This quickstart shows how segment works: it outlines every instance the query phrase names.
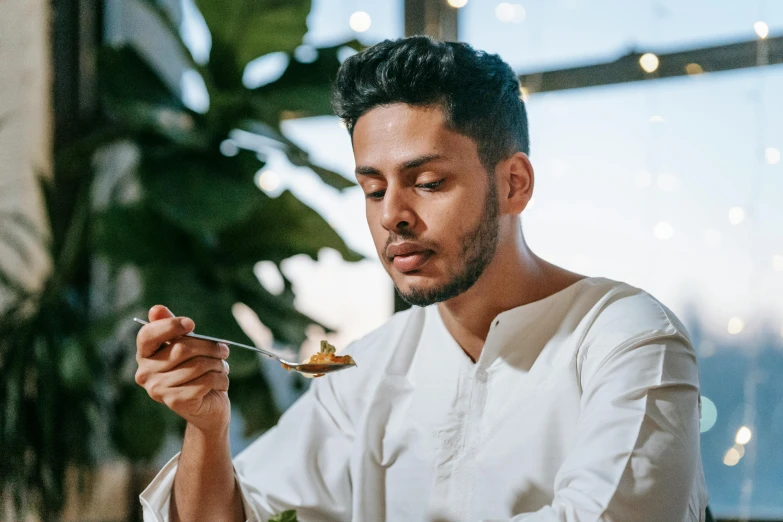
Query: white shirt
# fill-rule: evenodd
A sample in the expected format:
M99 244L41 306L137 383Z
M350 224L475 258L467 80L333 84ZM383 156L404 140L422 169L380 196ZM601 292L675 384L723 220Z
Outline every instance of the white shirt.
M699 448L699 386L696 358L685 328L675 315L647 293L628 285L603 278L586 278L546 298L503 312L493 322L479 359L473 364L446 329L437 307L415 308L395 315L387 324L347 348L359 367L316 380L302 398L285 413L277 425L235 458L234 464L249 521L266 521L273 513L296 508L300 521L381 522L474 522L483 521L542 522L663 522L704 521L706 493ZM141 496L146 521L167 521L169 496L178 458L173 458Z

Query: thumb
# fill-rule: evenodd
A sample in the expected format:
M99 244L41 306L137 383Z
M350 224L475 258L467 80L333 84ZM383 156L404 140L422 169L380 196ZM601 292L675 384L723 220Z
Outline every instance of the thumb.
M162 305L154 305L149 311L148 316L150 322L154 321L169 318L175 317L173 313L166 307Z

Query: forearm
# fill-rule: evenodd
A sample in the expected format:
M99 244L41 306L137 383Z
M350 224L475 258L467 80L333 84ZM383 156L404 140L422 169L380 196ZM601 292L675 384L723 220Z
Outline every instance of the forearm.
M243 505L239 487L235 479L231 458L228 436L228 426L219 434L207 434L188 424L185 433L182 450L172 492L170 508L170 519L175 522L181 521L214 520L231 520L239 522L245 520Z

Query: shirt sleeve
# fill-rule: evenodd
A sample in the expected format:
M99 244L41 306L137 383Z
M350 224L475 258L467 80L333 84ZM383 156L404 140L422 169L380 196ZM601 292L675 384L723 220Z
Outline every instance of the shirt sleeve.
M246 518L250 522L265 522L277 513L295 508L300 520L343 521L351 519L351 484L349 470L350 449L353 441L353 428L328 379L313 382L311 387L281 418L278 424L248 447L234 459L234 470L242 494ZM140 496L145 522L167 522L171 490L176 472L178 456L170 461Z
M582 368L583 394L575 444L556 475L553 503L536 512L517 515L509 522L678 522L703 520L701 492L696 482L701 473L699 438L699 397L698 374L695 355L688 342L679 337L629 342L596 361L588 357Z

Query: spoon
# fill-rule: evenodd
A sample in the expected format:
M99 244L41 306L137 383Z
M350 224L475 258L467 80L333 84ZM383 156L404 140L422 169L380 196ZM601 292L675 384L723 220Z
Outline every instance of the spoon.
M355 363L296 363L287 361L281 358L272 352L248 345L214 337L192 333L188 333L183 336L239 347L250 350L255 351L274 359L282 364L286 369L295 371L310 376L336 372L345 369L356 366ZM133 320L138 323L145 326L150 322L134 317Z

